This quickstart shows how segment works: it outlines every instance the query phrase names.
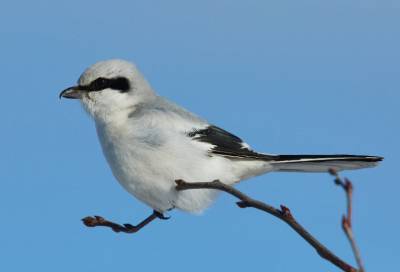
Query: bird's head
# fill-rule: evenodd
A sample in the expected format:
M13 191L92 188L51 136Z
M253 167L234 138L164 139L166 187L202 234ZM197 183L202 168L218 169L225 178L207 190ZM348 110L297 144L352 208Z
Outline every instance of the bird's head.
M76 86L70 87L64 90L60 94L60 98L80 99L85 109L95 118L103 119L110 115L132 108L141 103L155 96L151 88L134 64L123 60L114 59L114 60L101 61L88 68L80 77Z

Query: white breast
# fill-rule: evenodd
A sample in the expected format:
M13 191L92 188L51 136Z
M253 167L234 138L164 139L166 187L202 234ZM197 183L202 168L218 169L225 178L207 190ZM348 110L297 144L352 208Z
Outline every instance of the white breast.
M172 117L167 115L172 113L162 113L155 111L139 116L130 116L126 113L113 117L119 121L111 122L96 122L97 131L104 154L111 168L114 175L123 187L137 198L156 210L163 212L174 207L191 212L199 212L211 204L217 194L215 190L194 190L178 192L175 189L175 180L180 179L190 182L211 181L217 179L228 184L232 184L250 176L248 173L254 173L258 168L261 172L265 172L266 166L264 162L240 161L232 161L226 158L218 156L210 156L208 150L212 147L211 144L194 141L186 135L186 131L191 131L194 127L199 129L205 127L206 123L195 123L181 119L177 116Z

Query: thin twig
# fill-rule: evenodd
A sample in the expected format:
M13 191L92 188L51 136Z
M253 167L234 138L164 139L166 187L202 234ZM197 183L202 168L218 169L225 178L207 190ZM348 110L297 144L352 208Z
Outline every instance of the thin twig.
M358 270L341 259L323 245L302 226L296 221L289 208L282 205L279 209L265 203L253 199L236 189L217 180L210 182L203 182L189 183L182 180L176 180L176 188L178 191L195 189L214 189L223 191L234 196L241 200L236 204L241 208L252 207L266 212L280 219L286 223L295 231L315 249L320 256L335 265L343 271L348 272L358 272Z
M339 186L343 189L346 194L347 204L347 214L342 216L342 227L350 243L354 255L356 260L359 272L363 272L365 271L361 256L361 254L354 237L352 226L352 206L353 190L353 186L350 180L346 178L343 180L333 168L328 172L335 177L335 184Z
M164 217L164 215L156 211L152 211L154 212L149 216L136 225L126 224L121 225L105 219L103 217L99 216L90 217L90 216L83 218L82 220L85 226L90 227L100 227L98 226L111 228L114 232L119 233L119 232L128 233L135 233L137 232L154 220L158 218L165 220L170 218L168 217Z

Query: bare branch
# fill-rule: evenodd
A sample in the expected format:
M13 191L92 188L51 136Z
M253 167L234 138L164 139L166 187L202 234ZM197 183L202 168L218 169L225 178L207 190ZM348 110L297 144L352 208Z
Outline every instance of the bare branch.
M356 260L359 272L363 272L365 271L361 256L360 251L355 240L352 228L352 206L353 186L350 180L346 178L343 180L333 168L328 172L335 177L335 184L339 186L343 189L346 194L347 204L347 214L342 216L342 227L350 243L354 255Z
M335 178L335 183L345 191L347 199L347 214L343 216L342 223L342 227L350 243L358 266L358 270L337 256L314 237L301 225L297 221L288 207L281 205L279 209L260 201L251 198L245 194L231 186L225 184L217 180L210 182L204 182L190 183L183 180L176 180L176 190L180 191L196 189L213 189L223 191L234 196L240 200L237 204L239 208L245 208L252 207L270 214L278 218L287 224L316 250L319 255L339 268L343 271L348 272L365 272L359 250L354 238L352 227L352 204L353 186L349 179L342 180L333 168L329 171ZM107 220L100 216L86 217L82 219L83 223L88 227L96 227L100 226L110 228L115 232L135 233L157 218L162 219L170 219L157 211L153 211L153 213L137 225L125 224L121 225Z
M189 183L182 180L176 180L176 188L178 191L195 189L213 189L223 191L234 196L241 200L236 204L241 208L245 208L250 207L258 209L268 213L280 219L286 223L295 231L315 249L320 256L335 265L343 271L348 272L358 272L358 270L341 259L324 246L301 225L296 220L289 208L281 205L280 210L272 206L257 200L253 199L236 189L217 180L210 182L205 182Z
M165 220L170 218L168 217L164 217L164 215L156 211L153 211L153 213L142 221L137 225L125 224L121 225L107 220L100 216L88 217L83 218L82 220L84 224L88 227L99 227L99 226L111 228L114 232L135 233L137 232L154 220L158 218Z

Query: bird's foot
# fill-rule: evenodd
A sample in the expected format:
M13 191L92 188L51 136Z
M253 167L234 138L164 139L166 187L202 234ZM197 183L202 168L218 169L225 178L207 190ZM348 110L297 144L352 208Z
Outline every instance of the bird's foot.
M153 213L156 217L162 220L168 220L172 217L169 216L165 216L164 214L154 210Z

